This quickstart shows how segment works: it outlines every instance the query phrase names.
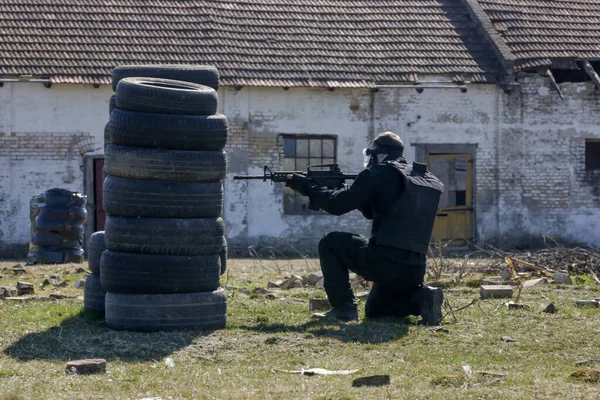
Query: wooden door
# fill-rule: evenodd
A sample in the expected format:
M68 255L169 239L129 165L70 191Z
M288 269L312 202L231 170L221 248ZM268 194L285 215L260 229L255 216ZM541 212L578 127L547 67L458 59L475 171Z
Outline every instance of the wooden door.
M446 243L451 242L450 245L455 246L465 245L472 239L471 222L473 217L472 198L472 159L471 154L430 154L428 161L428 169L444 183L445 190L441 197L437 216L431 241Z

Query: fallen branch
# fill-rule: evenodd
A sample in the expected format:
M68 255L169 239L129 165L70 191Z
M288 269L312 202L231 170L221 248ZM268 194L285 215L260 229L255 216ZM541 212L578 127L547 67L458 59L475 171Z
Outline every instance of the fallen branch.
M452 314L452 315L457 323L458 319L456 317L455 312L458 312L463 310L475 304L480 300L477 299L473 299L470 303L455 310L452 307L448 300L445 301L445 305L450 309L450 311L444 315L442 319L446 317L448 314Z
M545 267L539 267L530 263L517 259L513 257L506 257L511 260L512 264L510 265L518 264L525 267L529 268L551 277L555 271Z
M588 271L591 277L599 284L600 284L600 280L596 274L590 269L588 269Z

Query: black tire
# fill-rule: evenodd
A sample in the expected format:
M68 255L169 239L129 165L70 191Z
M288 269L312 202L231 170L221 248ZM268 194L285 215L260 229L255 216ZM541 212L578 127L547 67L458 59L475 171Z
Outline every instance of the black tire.
M222 180L225 176L227 165L227 159L225 151L188 151L152 149L114 145L107 146L105 153L105 165L106 171L109 175L126 178L166 181L185 182L214 182Z
M100 274L100 262L102 254L106 249L105 240L105 231L99 231L93 233L90 237L88 243L88 250L87 254L89 269L94 274Z
M116 107L116 97L114 94L110 96L109 103L109 116Z
M105 125L104 132L103 141L104 149L106 152L106 147L111 144L112 144L112 140L110 134L110 125L111 125L110 121Z
M33 246L42 247L60 249L68 248L73 249L81 249L83 244L82 240L72 239L66 238L58 233L47 232L39 231L34 231L31 242Z
M219 77L218 70L214 66L198 65L125 65L114 68L112 72L112 85L113 91L116 91L118 82L123 78L132 77L149 77L167 79L191 82L207 86L217 90L219 86Z
M56 233L62 235L64 239L83 240L84 224L80 223L70 223L70 222L42 215L38 215L35 219L34 224L34 231Z
M84 258L83 255L84 254L83 249L58 249L37 247L31 253L34 259L37 264L52 264L75 263L82 263Z
M176 182L151 181L116 177L108 175L103 182L103 207L106 213L115 216L147 217L162 218L215 218L221 216L223 205L223 188L221 182L190 183Z
M107 293L105 305L105 319L108 327L118 330L145 331L178 330L211 330L224 328L226 324L227 301L225 291L221 288L213 292L205 292L181 294L127 294Z
M64 207L85 207L86 203L86 197L78 193L67 190L66 189L54 188L55 189L50 189L44 192L44 203L47 205L54 205Z
M112 143L119 145L179 150L193 150L216 151L222 150L226 144L228 132L228 122L226 116L221 114L204 116L192 115L180 115L141 113L117 109L111 113L110 125L107 125Z
M122 79L118 84L116 92L116 105L118 109L146 113L169 114L202 115L212 115L216 113L217 107L217 94L215 90L206 86L188 82L155 78L132 77Z
M224 237L224 243L223 248L219 254L220 260L220 274L222 275L226 272L227 266L228 250L227 245L227 241Z
M118 217L108 215L105 224L105 240L107 249L116 252L167 255L200 255L217 254L222 250L224 229L222 218L208 218L186 219Z
M104 314L105 310L105 297L106 293L101 286L100 281L100 276L93 274L88 274L86 278L84 289L84 310L90 312L100 314Z
M114 252L107 250L102 254L101 263L101 284L106 291L113 293L138 294L166 294L204 292L216 290L219 286L220 261L218 254L197 256L178 256L125 253Z
M58 221L70 224L80 224L86 221L87 215L87 211L85 207L79 206L71 206L71 207L56 205L49 205L43 204L39 206L39 211L38 215L41 216Z

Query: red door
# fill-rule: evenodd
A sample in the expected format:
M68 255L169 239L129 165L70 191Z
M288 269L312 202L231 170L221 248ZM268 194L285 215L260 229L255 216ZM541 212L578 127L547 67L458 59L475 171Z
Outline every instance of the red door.
M104 159L94 159L94 193L95 215L95 226L94 231L104 231L106 214L103 208L102 183L102 171L104 164Z

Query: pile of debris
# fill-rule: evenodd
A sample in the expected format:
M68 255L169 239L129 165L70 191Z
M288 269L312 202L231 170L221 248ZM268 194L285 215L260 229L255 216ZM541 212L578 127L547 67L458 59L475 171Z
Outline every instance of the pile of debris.
M544 276L551 278L555 277L558 273L569 274L573 276L584 275L589 275L596 283L600 284L600 280L597 275L600 275L600 252L594 249L577 247L573 248L555 247L550 247L532 252L528 252L512 253L492 248L495 255L503 258L508 266L512 276L516 276L520 272L535 271Z
M287 276L283 279L269 282L266 289L278 289L287 290L297 288L313 287L324 288L323 283L324 281L322 272L316 272L303 276L292 274L291 276ZM368 288L368 282L361 277L353 273L350 273L349 280L353 289L364 289Z

